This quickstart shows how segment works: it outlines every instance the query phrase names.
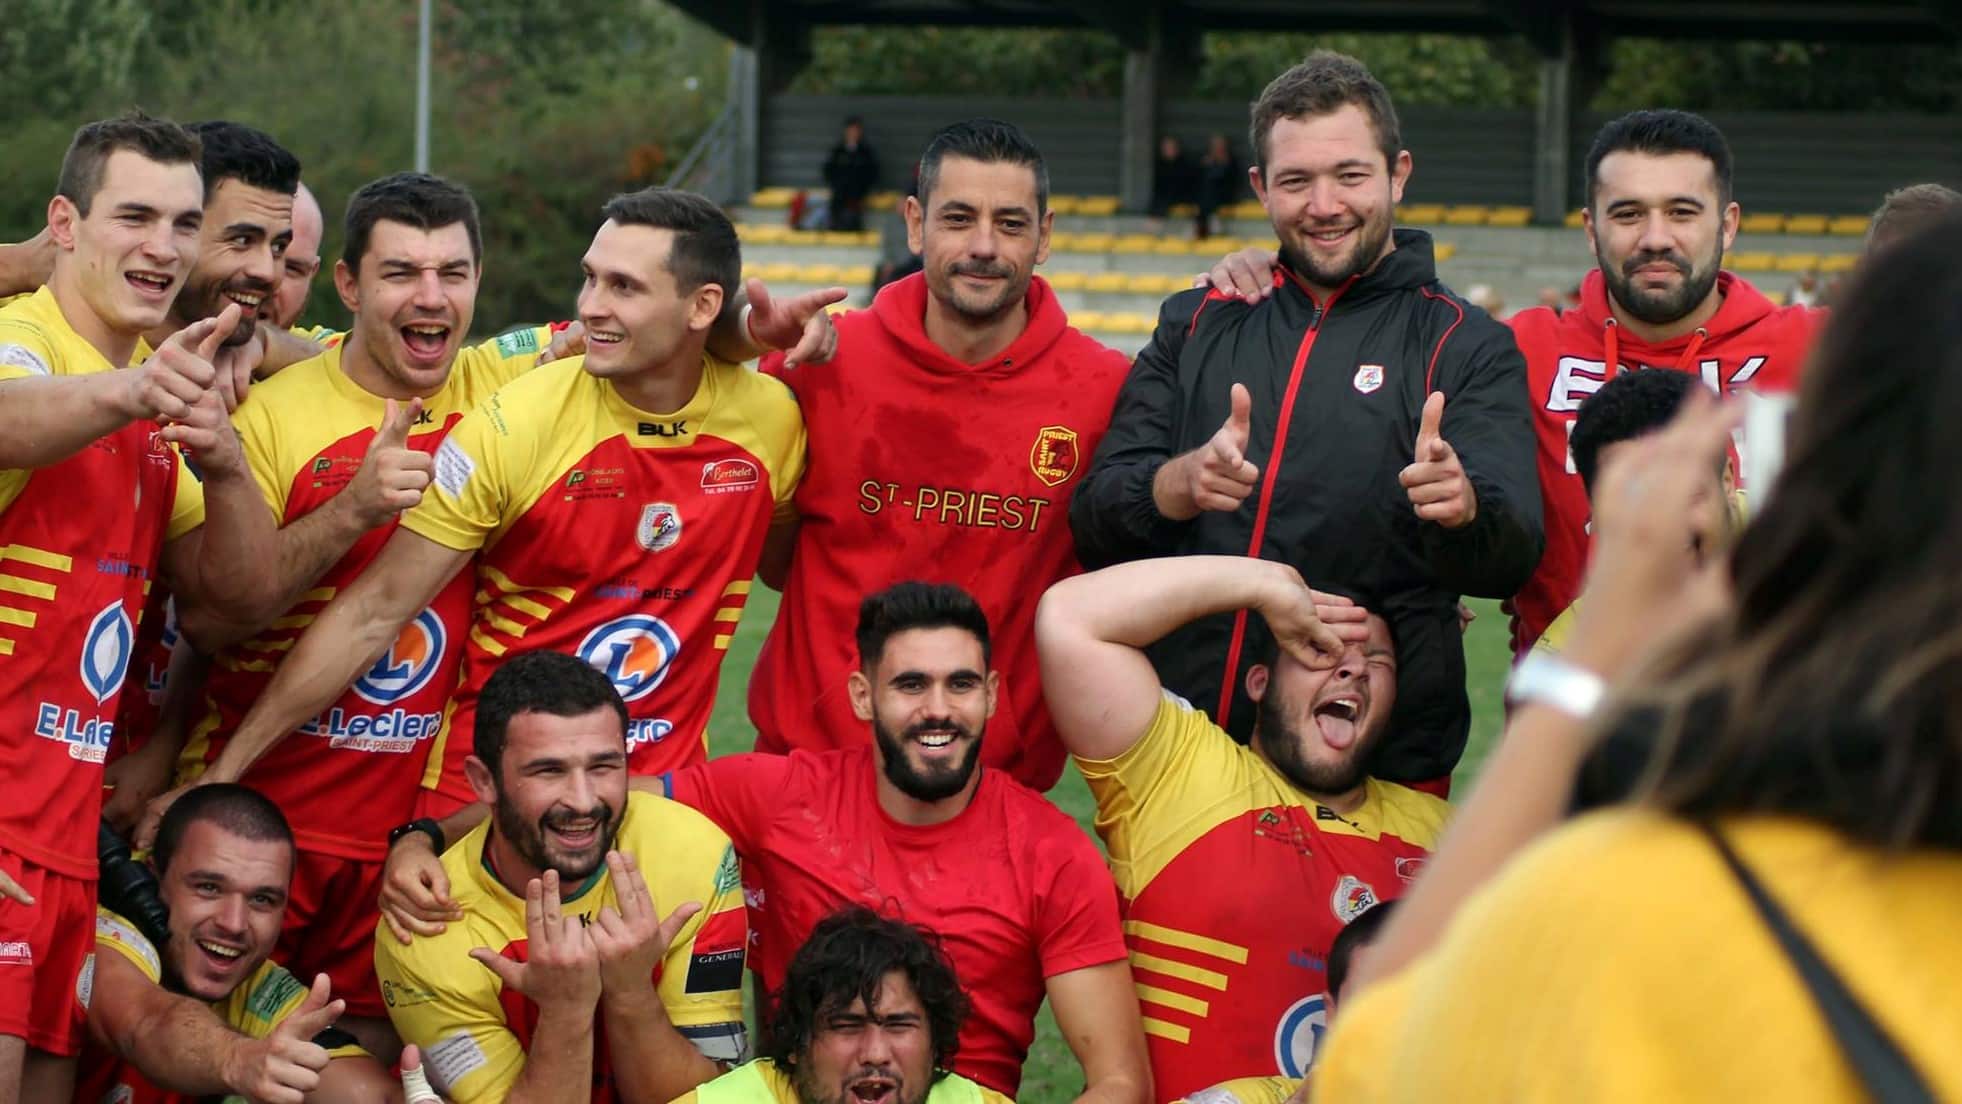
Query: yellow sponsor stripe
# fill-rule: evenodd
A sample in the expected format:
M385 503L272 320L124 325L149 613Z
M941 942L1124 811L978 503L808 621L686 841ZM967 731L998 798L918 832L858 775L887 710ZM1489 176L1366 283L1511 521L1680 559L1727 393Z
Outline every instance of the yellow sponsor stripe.
M723 607L717 610L714 620L719 622L724 621L735 622L739 621L743 612L742 607Z
M330 586L326 587L318 587L307 591L301 597L301 601L318 601L323 602L330 601L337 592L337 588Z
M1151 1017L1143 1017L1142 1021L1144 1033L1157 1036L1182 1044L1189 1042L1190 1032L1188 1028Z
M514 637L521 637L527 632L527 627L491 611L484 611L483 619L489 626Z
M54 585L7 574L0 574L0 591L18 594L28 597L46 600L51 600L55 597L56 589Z
M271 672L277 670L277 660L236 660L225 664L230 670L253 672Z
M0 656L5 656L12 655L14 650L14 641L6 638L0 638Z
M752 585L750 580L739 580L730 583L725 587L722 593L724 597L735 595L747 595L750 591Z
M31 629L36 623L37 617L35 613L21 610L10 607L0 606L0 624L9 624Z
M510 594L502 597L501 601L508 607L541 621L549 617L553 611L550 607L519 594Z
M152 585L152 580L146 579L142 582L141 589L141 593L147 597L151 591Z
M34 566L61 572L71 571L73 561L71 557L29 546L14 544L0 546L0 560L12 559Z
M276 653L290 651L296 642L296 638L291 637L272 640L251 640L243 642L240 646L249 651Z
M716 650L726 650L729 646L733 639L733 634L719 634L714 637L713 645Z
M498 588L508 594L530 590L534 590L558 599L562 602L571 600L576 592L572 588L556 587L529 587L519 584L494 567L479 561L478 568L480 574Z
M300 614L292 614L281 617L272 622L268 629L296 629L303 628L312 622L316 614L312 613L304 613Z
M1126 920L1123 925L1124 932L1153 942L1195 951L1243 965L1248 961L1249 952L1248 948L1197 934L1136 920Z
M508 651L507 646L489 635L478 628L473 627L470 633L470 639L490 654L494 656L502 656Z
M1132 964L1135 970L1152 972L1180 979L1221 991L1227 988L1228 979L1225 975L1198 967L1134 951L1132 957Z
M1159 1005L1200 1017L1206 1017L1209 1013L1209 1002L1149 985L1138 983L1135 987L1141 1003Z

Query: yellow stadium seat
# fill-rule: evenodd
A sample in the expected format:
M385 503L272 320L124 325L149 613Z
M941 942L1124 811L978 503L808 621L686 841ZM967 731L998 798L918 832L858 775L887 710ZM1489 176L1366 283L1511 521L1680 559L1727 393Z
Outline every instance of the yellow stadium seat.
M1434 224L1443 222L1445 217L1445 208L1437 204L1410 204L1399 207L1396 213L1397 221L1408 224Z
M837 282L840 278L841 268L835 264L821 263L803 266L795 278L799 282L819 284L829 284Z
M1074 195L1052 194L1047 201L1050 210L1060 215L1080 214L1080 198Z
M854 265L840 266L837 278L835 282L850 285L863 285L869 283L873 274L873 266L862 264Z
M779 283L792 281L796 278L802 266L780 262L758 265L754 275L768 283Z
M1244 200L1219 210L1218 214L1224 217L1240 220L1262 220L1268 217L1266 210L1258 200Z
M1760 289L1762 294L1774 305L1779 306L1785 305L1787 300L1787 293L1782 290L1768 290Z
M1168 293L1165 284L1166 277L1156 274L1136 274L1128 277L1124 286L1125 291L1135 294L1153 295Z
M804 246L813 246L823 244L823 232L807 230L794 230L787 231L783 239L784 244Z
M1077 213L1087 216L1107 217L1116 214L1119 208L1119 197L1106 195L1080 197Z
M1172 204L1168 209L1167 213L1169 217L1177 219L1190 219L1196 217L1198 209L1196 204L1186 203Z
M1105 272L1092 275L1086 281L1085 290L1092 292L1107 293L1122 292L1127 290L1129 275L1119 272Z
M1579 208L1568 213L1563 220L1563 225L1568 228L1579 228L1583 226L1583 213Z
M750 205L765 208L785 208L789 206L796 192L796 189L781 187L771 187L759 190L751 198Z
M1115 235L1107 232L1098 232L1094 233L1081 233L1076 236L1075 251L1083 253L1107 253L1112 251L1116 240Z
M1745 251L1731 254L1727 259L1726 267L1738 272L1761 272L1774 271L1777 261L1775 254L1759 251Z
M1811 253L1793 253L1780 256L1776 260L1775 270L1782 273L1795 273L1818 269L1820 262L1819 255Z
M1434 260L1441 262L1447 261L1454 257L1458 249L1456 243L1440 242L1434 244Z
M1120 254L1145 254L1152 253L1160 239L1154 235L1140 234L1127 234L1115 239L1108 251Z
M1045 277L1053 289L1060 291L1081 291L1085 289L1088 277L1085 273L1073 271L1060 271L1045 274Z
M1446 210L1444 220L1447 225L1483 225L1491 215L1490 209L1483 205L1468 204L1452 206Z
M1740 221L1740 231L1747 233L1775 233L1781 231L1784 227L1786 216L1780 213L1755 213L1744 215Z
M1827 232L1834 235L1849 236L1863 236L1867 233L1871 223L1870 215L1848 215L1833 218L1828 222Z
M1486 225L1498 227L1523 227L1530 224L1532 216L1532 208L1521 206L1504 206L1492 209L1486 221Z
M1049 247L1052 252L1069 252L1075 249L1076 234L1064 231L1053 231L1050 236Z
M1156 327L1156 317L1137 313L1126 313L1107 317L1107 323L1113 332L1128 334L1150 334Z
M1188 255L1193 252L1194 242L1180 238L1168 237L1160 239L1154 247L1153 252L1159 255L1181 256Z
M1827 231L1828 218L1823 215L1793 215L1786 218L1783 231L1788 234L1823 234Z
M824 245L837 247L842 246L855 246L860 244L858 231L821 231L819 235L819 242Z
M1080 330L1086 332L1091 332L1104 330L1105 317L1102 313L1093 311L1077 311L1070 314L1070 323Z
M1820 266L1820 272L1824 274L1836 274L1849 272L1856 268L1860 259L1859 254L1842 253L1822 256Z
M874 192L866 197L865 204L866 209L874 211L891 211L897 208L902 197L900 193L892 191Z

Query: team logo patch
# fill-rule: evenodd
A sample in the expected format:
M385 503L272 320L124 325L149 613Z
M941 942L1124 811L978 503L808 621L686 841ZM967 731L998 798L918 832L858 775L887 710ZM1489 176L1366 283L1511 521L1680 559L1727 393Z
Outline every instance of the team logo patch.
M440 666L446 652L447 634L442 621L432 610L426 608L404 626L394 643L352 687L355 693L365 700L378 705L391 705L415 693L427 685Z
M1031 468L1037 478L1050 487L1058 486L1075 474L1080 460L1079 435L1075 430L1061 426L1043 426L1038 431L1030 455Z
M134 639L131 620L120 603L111 603L95 616L86 632L79 666L82 682L99 704L104 704L120 690L132 656Z
M682 536L683 523L678 508L672 503L656 503L643 506L636 531L636 542L646 551L658 553L674 546Z
M715 892L719 894L734 888L740 883L740 864L732 846L727 848L716 872L714 883Z
M1333 915L1345 925L1378 903L1379 899L1372 886L1352 875L1343 875L1332 893L1330 902Z
M1315 1051L1326 1028L1327 1016L1325 997L1320 993L1297 1001L1287 1009L1277 1024L1274 1054L1277 1068L1281 1074L1293 1078L1304 1077L1313 1062Z
M1381 387L1384 380L1384 367L1376 364L1365 364L1358 367L1353 380L1353 385L1356 391L1363 394L1373 393Z
M759 483L760 475L756 464L748 460L739 458L727 458L704 463L700 484L703 493L726 493L751 489Z
M21 344L0 344L0 366L6 366L22 368L32 374L46 376L52 374L48 363L37 353Z
M592 630L579 644L577 653L580 658L610 678L623 699L630 702L646 696L664 681L681 649L678 635L660 618L647 615L634 615L608 621Z
M496 340L496 347L503 357L511 357L538 351L539 344L535 330L528 328L500 335Z

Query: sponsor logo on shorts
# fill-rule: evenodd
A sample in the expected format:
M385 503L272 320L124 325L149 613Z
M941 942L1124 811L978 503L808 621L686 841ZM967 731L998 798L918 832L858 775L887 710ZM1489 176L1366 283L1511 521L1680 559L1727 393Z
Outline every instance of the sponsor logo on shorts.
M683 520L678 508L673 503L649 503L643 507L636 530L636 540L640 547L649 552L661 552L674 546L682 536Z
M704 463L700 484L701 491L709 494L738 492L750 490L757 486L760 480L760 473L755 463L741 458L725 458Z
M76 984L76 999L85 1011L91 1002L96 962L95 952L90 952L85 958L78 972Z
M1079 434L1074 430L1063 426L1044 426L1039 429L1030 453L1031 468L1037 478L1050 487L1058 486L1075 474L1080 462Z
M19 965L32 966L34 959L31 945L25 941L0 941L0 965Z

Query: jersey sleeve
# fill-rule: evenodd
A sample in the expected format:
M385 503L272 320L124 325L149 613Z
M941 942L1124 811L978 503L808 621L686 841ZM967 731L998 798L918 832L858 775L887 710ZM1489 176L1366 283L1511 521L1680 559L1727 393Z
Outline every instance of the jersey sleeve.
M438 1092L454 1104L504 1100L525 1067L525 1049L505 1021L499 1001L497 981L488 969L467 957L465 945L457 941L419 938L406 948L387 934L375 939L375 964L391 1022L402 1042L420 1047L425 1068Z
M505 515L512 498L510 475L529 468L527 460L515 454L525 451L500 405L500 394L493 394L483 405L462 417L434 454L434 480L420 502L402 516L402 527L455 551L475 551L485 546L505 522Z
M538 359L550 344L555 330L551 325L514 328L478 346L485 356L495 359L510 362L513 375L527 371L536 366Z
M772 809L783 806L790 762L786 756L755 753L727 756L662 776L666 796L703 814L730 838L738 854L756 855L767 845L767 829Z
M173 501L165 532L165 540L176 540L199 527L205 522L205 502L201 482L174 446L170 451L177 470L174 482Z
M1203 806L1221 791L1232 788L1231 768L1218 742L1229 739L1201 710L1166 690L1147 732L1121 754L1108 760L1076 759L1098 807L1096 826L1114 860L1129 861L1151 849L1158 835L1180 826L1185 818L1178 817L1172 805Z
M158 951L148 938L130 921L115 912L99 907L97 913L95 944L98 954L114 954L128 961L144 974L152 983L161 984L161 963Z
M771 469L772 490L775 498L773 521L782 522L796 517L794 497L807 463L807 434L800 411L793 406L791 414L795 424L782 455Z
M309 995L309 986L281 967L267 961L244 988L245 1000L231 1021L235 1028L255 1038L264 1038L302 1007ZM344 1033L330 1029L314 1040L327 1047L330 1058L366 1056L368 1052Z
M1120 923L1118 893L1111 875L1089 838L1072 824L1067 834L1059 833L1054 844L1054 854L1038 904L1037 924L1038 952L1043 977L1048 978L1075 970L1122 960L1128 956Z
M696 866L684 877L666 883L673 900L655 900L657 910L669 910L684 900L703 901L703 908L686 923L663 962L656 987L671 1023L705 1055L715 1061L734 1062L746 1057L747 1043L743 1020L742 980L748 937L746 910L742 893L740 864L732 843L703 824L701 844L685 850Z
M279 412L270 409L274 404L267 400L256 401L248 401L240 406L233 419L248 469L274 514L277 523L284 523L291 478L282 476Z

